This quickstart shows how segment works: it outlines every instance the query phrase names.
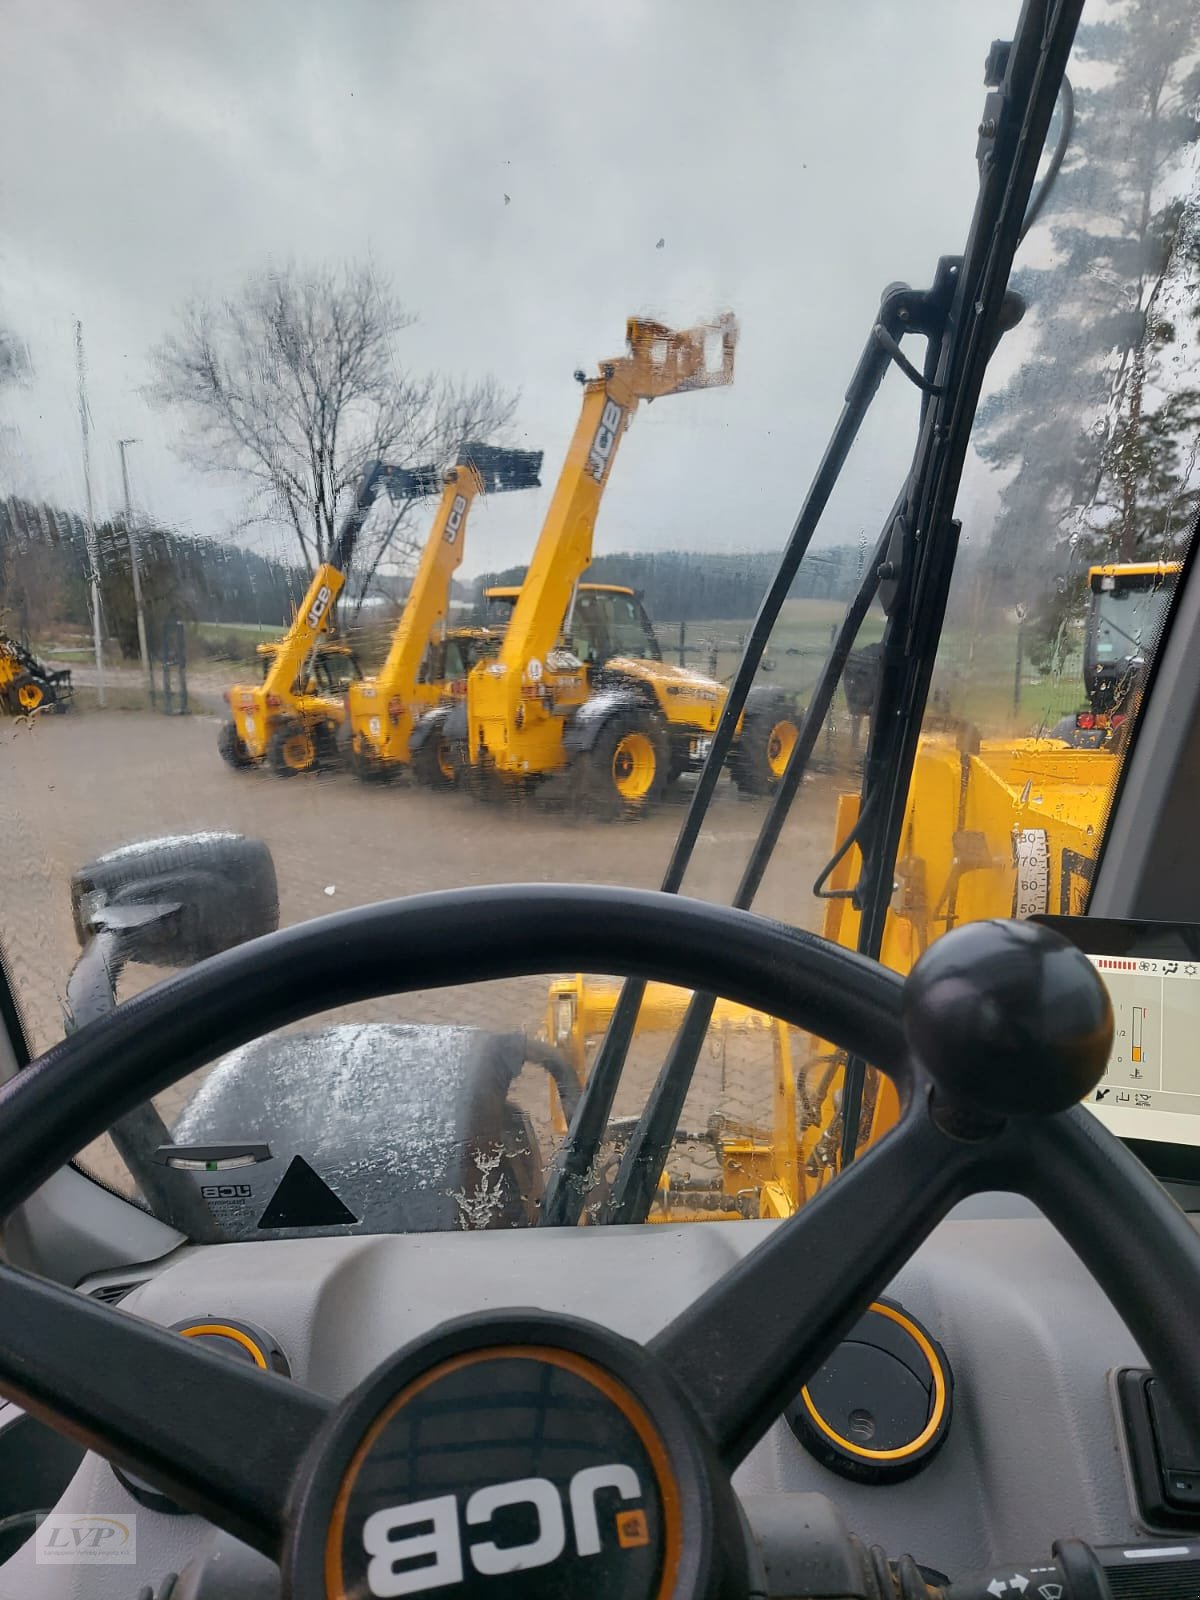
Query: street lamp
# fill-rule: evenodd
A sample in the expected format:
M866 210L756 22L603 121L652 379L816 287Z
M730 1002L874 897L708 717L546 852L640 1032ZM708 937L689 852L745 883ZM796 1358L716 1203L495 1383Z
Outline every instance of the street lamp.
M133 594L135 607L140 659L147 682L148 694L153 705L154 690L141 590L136 538L131 501L126 452L128 446L140 442L135 438L117 440L121 462L125 509L126 531L129 548Z

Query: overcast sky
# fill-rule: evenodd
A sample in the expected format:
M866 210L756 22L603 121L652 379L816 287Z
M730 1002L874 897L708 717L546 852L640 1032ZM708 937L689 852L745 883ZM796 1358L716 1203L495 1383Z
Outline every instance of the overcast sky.
M940 254L960 251L974 198L983 62L992 38L1012 35L1018 0L739 0L356 0L335 4L282 0L164 6L151 0L0 0L6 44L0 69L0 320L28 341L37 380L3 402L5 486L79 507L83 498L73 352L73 319L82 318L88 359L97 514L119 506L118 436L141 439L130 455L137 504L157 517L220 538L246 507L242 487L188 470L172 450L179 424L142 402L147 353L189 293L225 294L267 261L371 260L420 320L397 340L397 358L410 368L496 378L521 392L520 442L547 452L542 492L498 498L475 512L464 574L527 558L579 407L573 371L621 351L625 317L646 312L682 326L729 308L742 327L733 388L667 399L638 414L612 478L597 529L596 548L775 548L782 542L835 418L883 287L897 278L925 285ZM829 544L873 536L911 451L916 393L894 374L821 540ZM257 545L292 550L264 529Z

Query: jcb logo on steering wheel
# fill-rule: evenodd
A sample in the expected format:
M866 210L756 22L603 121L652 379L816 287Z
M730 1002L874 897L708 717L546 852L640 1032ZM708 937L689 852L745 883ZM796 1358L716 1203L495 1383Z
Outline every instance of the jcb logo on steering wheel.
M636 1472L626 1464L615 1462L585 1468L575 1473L564 1492L545 1477L530 1477L487 1486L468 1496L460 1520L458 1498L451 1494L383 1509L367 1517L362 1530L370 1595L382 1598L421 1593L463 1582L468 1558L475 1573L487 1578L540 1568L558 1559L567 1549L568 1519L573 1533L574 1555L583 1558L600 1555L604 1544L596 1506L597 1494L613 1491L623 1502L641 1499L642 1489ZM640 1509L617 1512L610 1540L621 1550L649 1544L648 1520ZM508 1508L520 1508L522 1527L534 1532L523 1544L486 1536L495 1516ZM477 1534L464 1545L463 1524Z

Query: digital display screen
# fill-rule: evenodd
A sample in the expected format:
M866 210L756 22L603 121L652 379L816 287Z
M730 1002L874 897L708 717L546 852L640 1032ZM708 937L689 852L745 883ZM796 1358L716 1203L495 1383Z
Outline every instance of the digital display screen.
M1039 915L1035 920L1064 934L1088 956L1109 990L1114 1014L1114 1042L1105 1075L1083 1104L1122 1140L1200 1147L1200 926Z

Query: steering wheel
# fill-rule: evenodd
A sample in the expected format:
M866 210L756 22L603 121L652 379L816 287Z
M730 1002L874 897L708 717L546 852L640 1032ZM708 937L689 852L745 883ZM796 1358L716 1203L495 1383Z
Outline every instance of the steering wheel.
M0 1215L10 1210L115 1118L218 1054L304 1015L381 994L574 968L632 975L723 994L870 1059L896 1081L903 1114L887 1136L644 1346L572 1317L504 1310L455 1320L397 1353L338 1404L9 1266L0 1267L0 1392L282 1564L284 1593L299 1600L419 1593L457 1582L463 1594L582 1595L744 1597L750 1590L748 1549L729 1475L932 1228L957 1200L980 1189L1012 1189L1035 1202L1086 1262L1156 1370L1168 1373L1184 1422L1200 1437L1200 1242L1182 1213L1119 1142L1077 1104L1104 1072L1113 1028L1107 993L1084 955L1044 928L1020 921L966 924L932 944L907 980L819 938L740 912L674 896L597 887L504 886L414 897L330 916L235 947L146 992L56 1046L0 1089Z

